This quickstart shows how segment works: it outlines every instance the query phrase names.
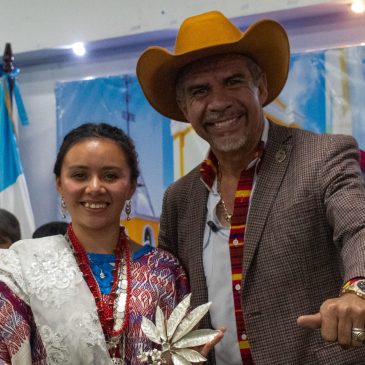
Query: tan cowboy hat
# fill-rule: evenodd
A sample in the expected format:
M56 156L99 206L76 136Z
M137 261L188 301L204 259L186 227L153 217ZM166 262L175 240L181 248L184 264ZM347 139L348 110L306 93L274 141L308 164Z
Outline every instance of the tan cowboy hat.
M176 78L182 68L192 62L211 55L234 53L246 55L254 60L266 74L268 86L268 96L264 105L268 104L278 96L286 82L289 68L289 60L290 52L288 38L286 32L282 26L274 20L266 19L255 22L245 32L241 32L234 24L221 13L217 11L213 11L187 18L182 24L177 35L175 46L175 53L171 53L167 49L156 46L147 48L140 57L137 64L137 76L146 97L150 103L157 111L165 116L175 120L186 121L176 101Z

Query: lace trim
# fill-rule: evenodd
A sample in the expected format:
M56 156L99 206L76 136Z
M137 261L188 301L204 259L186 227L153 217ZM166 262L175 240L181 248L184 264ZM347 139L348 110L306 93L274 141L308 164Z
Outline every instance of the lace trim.
M8 249L0 249L0 281L4 282L11 290L25 302L29 305L29 298L23 290L25 284L23 279L20 261L18 257L16 252Z
M43 325L39 327L39 331L45 346L47 355L47 360L49 365L72 365L79 362L83 364L95 364L97 354L89 349L95 347L103 347L104 341L104 337L101 332L96 330L99 321L96 313L79 313L71 315L67 323L58 325L55 331L49 325ZM71 354L77 352L79 359L75 359ZM76 342L72 341L73 338L81 339ZM70 347L75 347L73 352Z
M35 295L39 300L43 302L44 307L54 306L59 309L66 301L69 301L71 296L75 296L79 293L75 288L82 280L82 275L75 265L75 261L72 252L70 248L64 248L58 251L54 250L46 249L42 251L38 251L33 254L32 261L29 269L26 270L25 274L28 280L28 291L30 295Z

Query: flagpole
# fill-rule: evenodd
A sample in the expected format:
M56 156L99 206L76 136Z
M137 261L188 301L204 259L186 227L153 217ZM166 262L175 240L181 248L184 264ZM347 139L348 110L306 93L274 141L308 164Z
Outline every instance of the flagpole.
M17 119L24 125L28 123L27 115L25 110L24 105L17 83L16 77L19 71L13 65L14 58L10 42L6 44L2 60L3 60L2 70L0 69L0 127L1 136L0 145L0 149L2 152L0 156L0 174L2 175L0 181L0 206L15 215L20 222L22 238L30 238L35 229L34 218L27 186L20 158L19 148L17 141L17 126L13 119L13 106L17 107Z
M11 45L10 43L6 43L4 52L3 57L3 69L4 73L10 73L14 70L14 66L13 64L14 58L12 50ZM9 88L9 99L12 106L12 96L14 85L14 78L15 77L11 76L8 78Z

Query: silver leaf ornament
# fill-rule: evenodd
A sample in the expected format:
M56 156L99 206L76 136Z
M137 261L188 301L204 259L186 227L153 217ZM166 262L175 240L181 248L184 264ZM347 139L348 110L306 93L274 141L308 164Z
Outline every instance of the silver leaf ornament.
M164 315L160 307L158 306L157 305L156 314L156 325L158 332L159 330L160 338L164 341L168 340L167 339L166 328Z
M219 331L212 330L208 329L204 330L192 330L209 310L210 302L199 306L189 313L190 302L191 294L188 294L176 307L172 312L169 318L165 319L161 309L157 306L155 318L156 325L151 321L143 316L142 320L141 329L149 339L160 346L160 350L155 349L142 353L137 358L142 362L152 365L159 363L164 364L170 356L174 365L191 365L198 362L207 361L199 352L189 347L201 346L213 340Z
M204 357L198 352L194 350L190 349L175 349L174 352L189 361L194 363L196 362L200 362L208 360Z
M174 365L191 365L191 362L187 360L183 357L175 353L173 353L172 356L172 360Z
M186 348L200 346L212 341L219 333L219 331L218 330L206 329L198 329L200 330L195 330L189 333L182 338L174 344L175 349L176 348Z
M168 320L167 325L167 335L168 339L171 339L177 327L182 320L185 316L190 305L191 294L189 294L178 304L171 314Z
M173 343L179 340L180 339L194 328L209 310L210 306L211 306L211 302L207 303L199 306L190 312L181 322L176 330L172 339Z
M141 328L144 334L153 342L159 344L161 344L160 335L159 331L153 323L153 322L146 318L147 317L142 317L142 319Z

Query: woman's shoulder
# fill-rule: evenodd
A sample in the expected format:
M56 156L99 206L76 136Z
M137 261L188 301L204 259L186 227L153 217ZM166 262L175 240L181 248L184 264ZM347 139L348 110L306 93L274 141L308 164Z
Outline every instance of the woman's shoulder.
M149 245L143 245L140 250L134 253L132 259L134 264L141 268L143 267L148 270L153 271L160 272L164 271L169 272L174 275L181 275L185 272L181 265L179 261L174 255L167 251L161 248L157 247L153 247Z
M63 235L53 235L55 236L50 236L39 238L23 239L18 241L11 245L9 250L17 252L25 252L29 253L32 251L43 250L49 247L49 248L62 245L63 247L67 241Z
M138 250L134 252L132 257L134 261L138 261L140 259L146 259L159 261L163 261L179 264L178 260L174 255L167 251L161 248L152 246L147 244L141 246Z

